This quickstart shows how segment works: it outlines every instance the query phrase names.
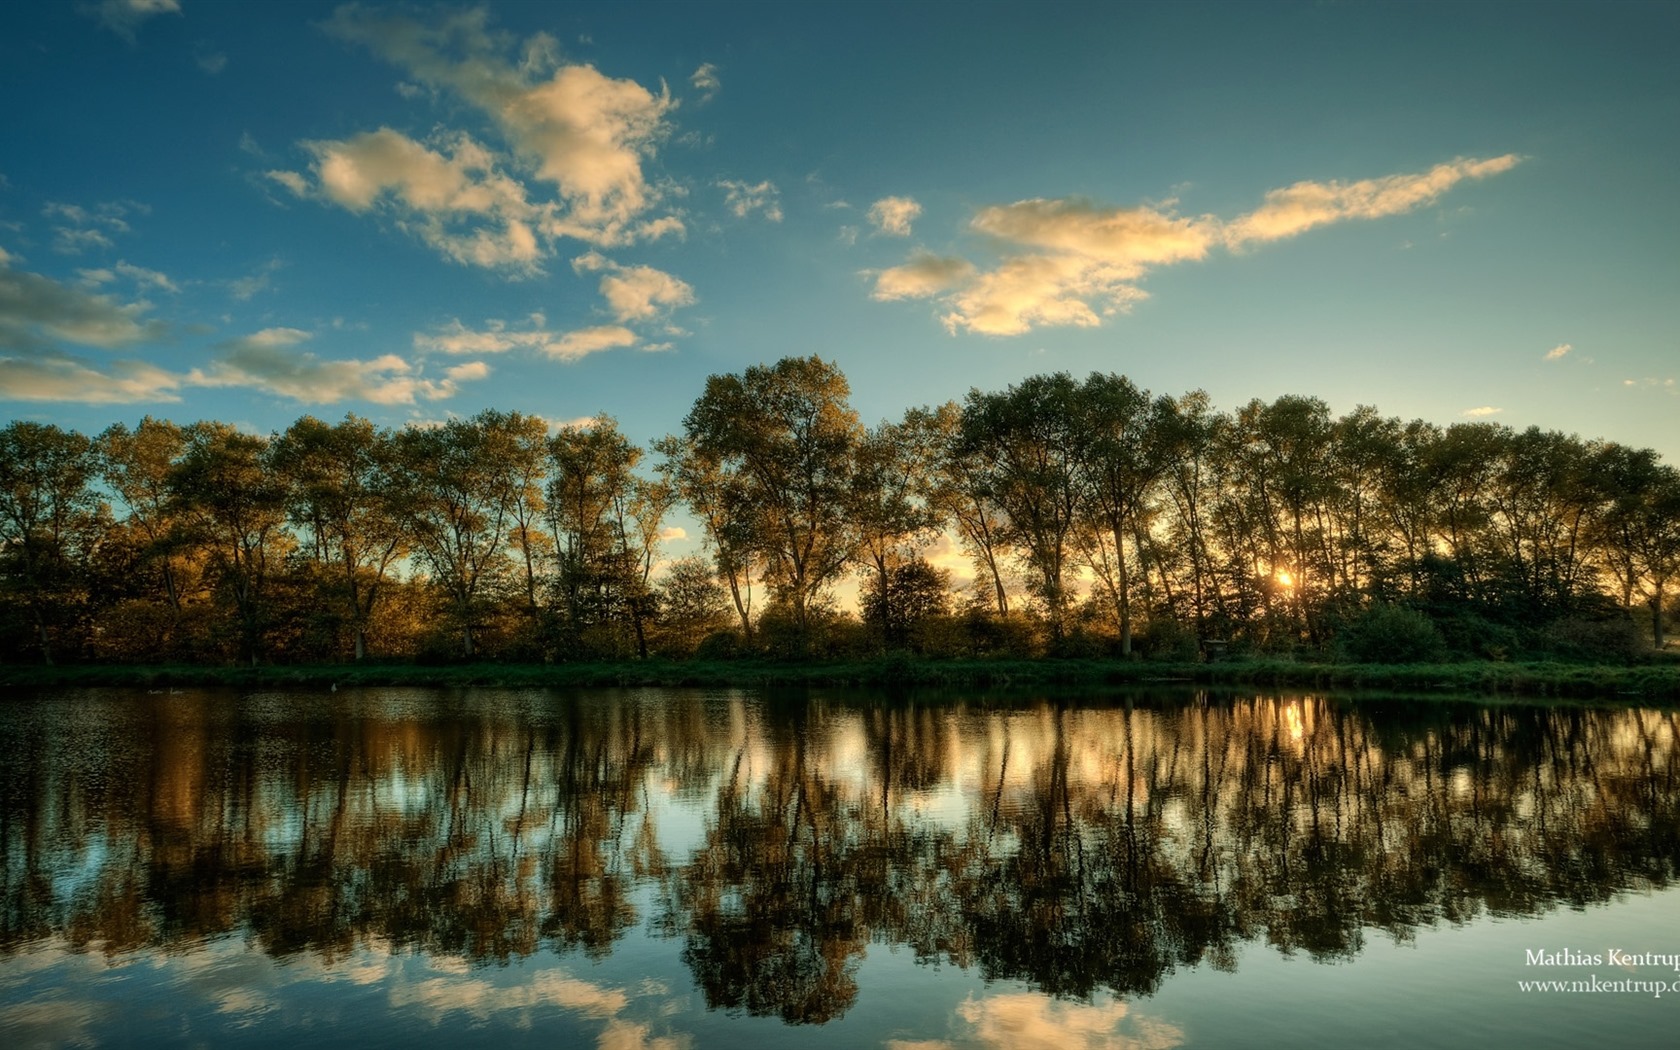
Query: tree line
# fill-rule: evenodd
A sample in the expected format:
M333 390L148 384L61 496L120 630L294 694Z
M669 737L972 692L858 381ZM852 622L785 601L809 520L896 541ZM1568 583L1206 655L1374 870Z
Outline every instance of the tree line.
M1680 566L1680 474L1651 450L1490 423L1403 422L1364 405L1338 418L1321 399L1290 395L1221 412L1203 392L1155 396L1119 374L1048 374L866 427L851 407L845 376L823 359L792 357L710 379L676 432L640 448L607 415L553 433L541 417L491 410L437 425L384 429L351 414L335 424L307 416L265 438L219 422L118 424L92 437L50 424L18 420L0 430L0 659L19 660L291 662L379 658L562 661L671 656L1050 653L1196 659L1205 649L1328 652L1366 660L1563 655L1623 659L1662 643ZM705 555L665 561L661 539L679 506L700 526ZM958 544L972 564L973 585L959 589L928 557L941 542ZM849 576L858 581L857 611L839 608L835 589Z

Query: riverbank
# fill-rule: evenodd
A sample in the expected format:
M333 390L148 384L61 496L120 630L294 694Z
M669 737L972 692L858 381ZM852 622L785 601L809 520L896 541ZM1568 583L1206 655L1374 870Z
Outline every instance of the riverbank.
M104 665L0 667L0 687L131 686L204 686L317 688L375 686L628 687L763 687L767 686L966 687L986 688L1184 684L1453 693L1493 696L1647 700L1680 703L1680 662L1671 660L1630 666L1486 662L1398 665L1319 663L1273 660L1183 664L1084 660L924 660L899 655L868 660L821 663L789 663L752 660L679 662L656 660L614 663L532 665L488 663L428 666L405 664L266 666L259 667Z

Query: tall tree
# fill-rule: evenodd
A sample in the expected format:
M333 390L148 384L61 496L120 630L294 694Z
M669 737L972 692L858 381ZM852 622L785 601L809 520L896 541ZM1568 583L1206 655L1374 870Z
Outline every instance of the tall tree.
M912 408L901 423L884 422L866 432L856 452L850 513L858 532L861 553L867 558L874 572L873 591L882 607L883 642L892 643L886 626L897 621L899 611L891 605L905 591L889 586L889 574L896 568L917 560L917 552L937 531L943 517L928 497L933 487L936 423L931 413Z
M1114 607L1124 656L1132 652L1131 568L1125 550L1129 535L1147 543L1142 520L1156 485L1169 467L1174 450L1173 401L1167 397L1154 398L1122 375L1093 373L1073 395L1071 427L1081 437L1074 449L1073 464L1080 497L1080 535L1088 564L1108 591Z
M92 444L86 436L48 424L17 420L0 430L0 558L7 569L7 581L17 588L34 630L43 662L53 664L54 630L82 604L77 595L85 559L95 539L99 504L90 487L97 467Z
M724 469L720 455L701 451L694 440L686 436L667 435L654 443L654 449L662 458L656 469L678 499L686 504L702 525L706 542L713 554L720 578L725 583L741 626L743 640L751 642L753 627L753 580L763 560L754 531L755 526L742 475Z
M197 422L184 429L185 449L170 471L170 488L188 535L202 548L220 596L231 605L239 640L239 656L255 666L262 653L267 620L266 590L291 540L285 532L285 489L269 458L269 440L217 422Z
M1636 597L1643 599L1649 609L1652 644L1659 650L1664 647L1663 612L1670 581L1680 574L1680 470L1659 462L1655 452L1646 448L1637 450L1610 443L1595 452L1590 472L1601 492L1603 501L1594 522L1594 536L1620 592L1621 604L1631 611Z
M965 401L958 455L974 457L988 466L989 496L1008 517L1013 537L1024 549L1032 574L1032 588L1044 602L1053 643L1059 644L1064 637L1068 602L1067 581L1069 550L1079 505L1078 446L1085 439L1074 423L1078 386L1067 373L1033 376L999 394L971 390Z
M468 419L453 419L437 427L411 427L400 432L395 441L394 471L396 504L422 564L445 597L460 638L463 657L477 655L476 632L484 613L486 593L504 583L508 572L507 539L514 502L521 497L520 474L512 462L523 420L516 415L488 410Z
M770 366L753 366L740 375L709 376L705 390L684 420L685 432L697 453L737 479L748 506L753 507L753 543L767 558L770 574L792 612L802 640L808 635L810 605L849 564L860 542L848 512L855 456L864 432L848 403L849 387L840 370L816 357L787 357Z
M370 421L349 414L340 424L330 425L306 415L275 440L272 462L286 489L287 512L293 525L301 530L319 568L331 582L328 591L352 628L354 658L360 662L367 654L367 628L392 570L408 553L407 539L398 516L393 489L394 448L391 434L376 429Z
M627 627L639 656L647 656L646 625L652 614L651 570L655 561L662 523L673 497L669 484L640 478L634 473L642 451L623 436L611 416L601 415L590 426L565 430L551 440L549 450L553 471L548 494L549 515L558 551L563 612L575 643L589 627Z
M974 559L977 574L983 573L991 583L995 611L1001 616L1010 612L1003 570L1011 532L1008 516L995 499L997 463L986 444L965 442L963 428L963 407L949 401L928 415L927 435L935 450L933 481L928 497L933 507L957 526L960 538Z

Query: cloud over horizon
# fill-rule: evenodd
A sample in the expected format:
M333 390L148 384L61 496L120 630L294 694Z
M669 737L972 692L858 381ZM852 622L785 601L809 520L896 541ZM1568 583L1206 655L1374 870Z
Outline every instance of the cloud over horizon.
M1484 178L1511 170L1522 158L1511 154L1483 160L1458 159L1421 173L1394 175L1348 183L1305 181L1265 193L1261 207L1227 222L1211 215L1180 216L1173 209L1175 201L1132 207L1106 207L1081 198L1037 198L981 208L969 221L969 231L982 236L1000 258L989 270L958 257L941 257L919 248L905 264L875 272L874 300L941 297L946 310L939 316L947 331L1006 336L1023 334L1040 327L1094 327L1149 296L1138 284L1155 267L1205 259L1216 247L1238 252L1252 245L1289 238L1329 223L1402 214L1435 201L1462 180Z

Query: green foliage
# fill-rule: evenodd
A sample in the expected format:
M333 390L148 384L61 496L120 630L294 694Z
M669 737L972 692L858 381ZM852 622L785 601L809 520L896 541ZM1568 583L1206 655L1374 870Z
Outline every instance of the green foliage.
M1361 663L1395 664L1422 663L1441 659L1446 649L1442 634L1427 616L1415 610L1390 604L1379 603L1372 606L1341 630L1338 639L1339 647L1348 658Z

